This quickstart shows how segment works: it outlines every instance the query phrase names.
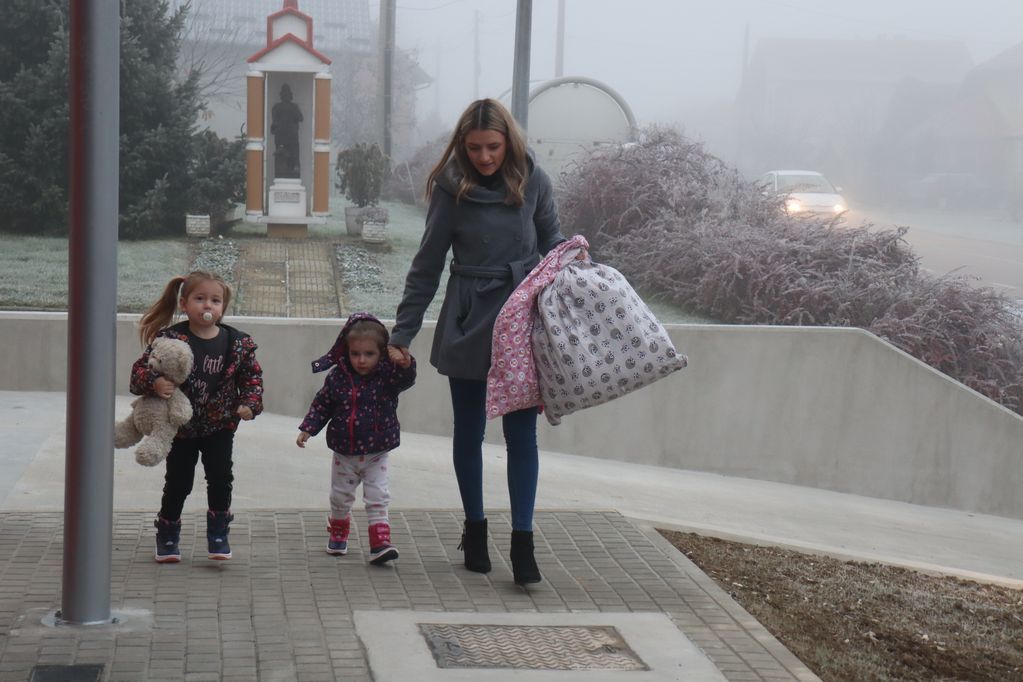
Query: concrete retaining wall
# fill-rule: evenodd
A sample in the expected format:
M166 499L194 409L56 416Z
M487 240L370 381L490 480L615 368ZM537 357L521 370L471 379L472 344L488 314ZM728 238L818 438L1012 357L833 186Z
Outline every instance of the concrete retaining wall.
M1023 512L1023 418L950 379L860 329L696 325L668 326L676 346L689 355L690 367L632 395L567 417L554 428L541 417L540 440L543 449L624 461L721 473L1020 518ZM323 379L310 373L309 362L329 349L341 325L333 320L234 318L233 322L256 338L264 371L267 411L300 417ZM67 322L64 313L0 313L0 390L65 391ZM420 380L403 398L400 411L404 431L450 436L451 414L446 381L427 364L433 327L426 326L411 348L420 362ZM129 367L141 352L134 326L138 316L118 317L117 392L127 393ZM500 441L500 424L489 424L487 440Z

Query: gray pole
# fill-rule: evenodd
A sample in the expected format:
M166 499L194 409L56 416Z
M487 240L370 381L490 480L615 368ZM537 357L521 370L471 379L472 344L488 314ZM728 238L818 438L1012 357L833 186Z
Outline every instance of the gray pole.
M480 15L479 10L475 10L474 17L474 100L479 100L479 89L481 69L480 58Z
M559 78L563 77L564 57L564 41L565 19L565 0L558 0L556 39L555 78Z
M119 110L119 3L115 0L70 0L70 105L68 378L64 518L64 540L61 620L77 624L109 622L112 542L114 392L116 328Z
M392 103L393 81L393 57L395 42L395 24L396 0L383 0L380 5L382 41L382 79L383 101L383 153L390 158L392 151Z
M530 71L531 30L532 0L517 0L515 43L512 97L512 113L523 130L527 130L528 122L528 102Z

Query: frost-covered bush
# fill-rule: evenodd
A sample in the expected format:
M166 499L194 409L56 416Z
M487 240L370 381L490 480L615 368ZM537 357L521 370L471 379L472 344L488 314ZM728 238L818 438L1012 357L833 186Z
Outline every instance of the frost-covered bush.
M446 134L420 146L409 159L394 164L384 184L384 198L391 199L414 205L423 205L425 201L426 182L429 174L440 159L450 138L450 134Z
M905 229L878 229L868 225L853 227L836 220L789 217L777 200L764 197L760 190L699 145L668 129L651 129L640 143L596 152L565 177L559 196L562 220L567 232L585 234L595 257L619 268L638 288L725 323L849 326L866 328L923 361L1023 415L1023 327L1005 297L989 289L975 288L963 277L936 278L920 271L918 259L904 240Z

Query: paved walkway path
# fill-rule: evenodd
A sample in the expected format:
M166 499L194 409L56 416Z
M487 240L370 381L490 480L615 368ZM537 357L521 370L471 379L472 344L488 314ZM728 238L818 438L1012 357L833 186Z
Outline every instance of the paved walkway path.
M339 279L335 269L335 243L329 240L317 239L290 240L258 238L237 240L240 252L235 269L235 280L238 298L234 314L252 316L329 318L341 317L343 300L338 285Z
M480 668L440 667L432 652L463 651L484 659L507 650L537 654L538 644L493 646L494 632L539 629L542 642L561 643L555 633L613 627L622 641L589 647L622 659L631 650L650 670L619 672L609 668L540 671L525 667L487 668L486 680L550 681L741 680L810 680L816 678L708 578L655 531L654 526L703 532L1023 586L1023 521L759 481L543 452L538 496L537 557L546 581L524 590L513 585L507 560L509 534L503 448L485 444L485 495L491 508L493 572L483 577L460 566L458 497L450 467L450 439L405 433L392 476L394 540L402 555L395 566L377 569L365 563L365 515L357 512L351 551L339 559L324 553L328 462L322 447L295 448L296 417L261 414L257 429L243 424L237 439L232 562L208 562L202 550L204 498L200 473L185 509L184 562L170 567L153 563L152 507L158 500L163 471L137 466L125 450L115 455L111 606L118 625L55 627L48 624L61 604L64 446L64 394L0 392L0 681L26 680L36 665L103 664L103 680L295 680L458 681L479 679ZM423 633L428 626L473 631L463 642ZM577 648L556 657L572 665L591 663ZM131 398L117 396L117 414L125 413Z
M460 512L403 510L392 514L394 541L402 556L390 567L368 565L364 514L355 513L349 554L341 558L326 555L323 511L284 510L237 513L231 535L234 560L214 563L205 558L203 514L184 516L182 564L157 566L152 559L152 515L148 512L115 513L111 598L117 625L51 627L42 623L52 613L61 582L61 518L60 512L0 513L0 620L0 680L25 681L35 665L103 665L103 679L132 681L301 680L388 681L499 680L632 680L814 680L814 675L659 535L611 511L540 512L536 522L537 556L545 581L527 589L514 586L506 560L510 527L505 513L491 512L493 571L487 575L471 573L459 565ZM418 627L443 620L476 625L475 638L463 639L459 652L485 659L500 654L484 641L488 634L505 632L504 624L542 629L544 638L557 638L561 630L587 622L629 634L625 643L649 669L620 672L612 655L604 666L582 671L574 665L583 652L565 648L560 658L567 671L534 670L534 647L523 647L513 669L439 668ZM396 631L404 623L412 636Z

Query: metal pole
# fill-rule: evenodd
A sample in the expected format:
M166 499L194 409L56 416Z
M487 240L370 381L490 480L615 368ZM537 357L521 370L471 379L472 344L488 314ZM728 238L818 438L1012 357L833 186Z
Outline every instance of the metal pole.
M382 56L383 122L383 152L387 157L391 157L392 147L392 102L393 80L393 57L395 42L395 24L396 0L383 0L380 5L382 38L383 47Z
M517 0L515 43L512 96L512 114L524 131L528 128L528 98L530 71L531 30L532 0Z
M481 71L480 56L480 13L477 9L474 14L474 93L473 100L479 99L479 88Z
M112 540L114 391L116 327L119 109L119 2L115 0L70 0L70 131L68 379L64 519L63 589L60 619L72 624L109 623Z
M565 0L558 0L557 21L556 49L555 70L555 78L561 78L563 75L564 59L564 41L565 19Z

